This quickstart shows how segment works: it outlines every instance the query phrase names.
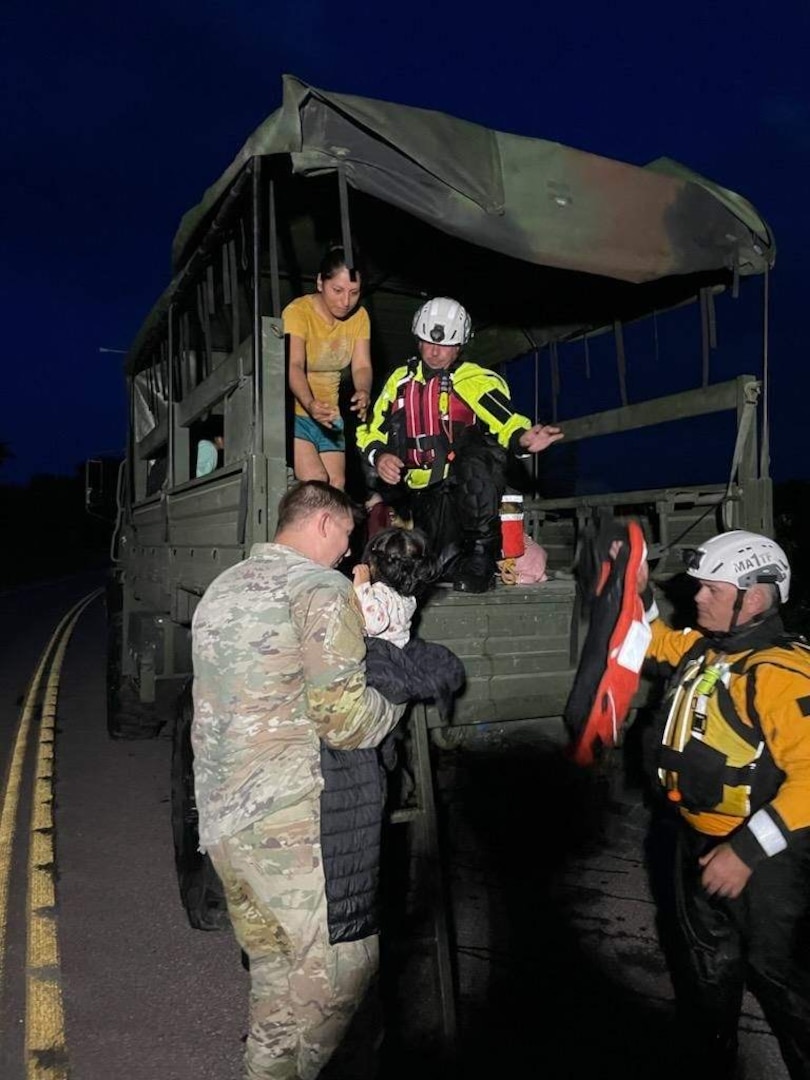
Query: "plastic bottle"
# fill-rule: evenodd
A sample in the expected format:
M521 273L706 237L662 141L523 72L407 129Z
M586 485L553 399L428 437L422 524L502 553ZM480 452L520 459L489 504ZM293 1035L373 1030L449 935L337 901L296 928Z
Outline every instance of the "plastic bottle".
M517 558L524 554L525 549L524 534L524 523L523 496L518 494L504 494L501 499L499 511L501 523L502 551L502 558Z

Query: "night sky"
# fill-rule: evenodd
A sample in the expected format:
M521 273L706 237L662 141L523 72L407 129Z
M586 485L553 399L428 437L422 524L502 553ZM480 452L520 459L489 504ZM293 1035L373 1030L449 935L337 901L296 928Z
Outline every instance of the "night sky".
M549 139L639 165L667 154L749 198L775 231L778 253L772 284L772 454L774 478L810 477L805 441L810 383L805 326L808 297L810 134L810 7L805 0L747 3L688 0L676 6L634 2L492 4L486 17L472 14L471 4L335 4L313 0L143 1L136 5L13 2L3 8L2 121L3 174L2 279L4 347L0 438L15 455L0 472L0 480L22 482L41 472L71 473L86 457L123 452L126 408L120 355L99 349L126 349L154 300L170 280L170 244L181 216L230 162L251 131L280 104L282 73L289 72L323 89L437 109L495 128Z

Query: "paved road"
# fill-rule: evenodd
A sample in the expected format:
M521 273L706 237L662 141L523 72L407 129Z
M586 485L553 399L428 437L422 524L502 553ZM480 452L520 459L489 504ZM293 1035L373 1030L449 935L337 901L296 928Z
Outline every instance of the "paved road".
M636 787L613 780L609 789L567 769L547 744L503 745L496 731L481 750L439 754L438 784L458 947L461 1076L601 1077L616 1074L667 1078L671 1054L672 995L659 943L644 854L648 817ZM57 910L68 1050L72 1080L238 1080L247 1007L247 978L230 933L204 934L188 928L176 893L169 823L169 732L152 741L126 743L108 740L104 724L102 605L97 601L81 618L67 653L58 702L55 791ZM28 678L58 618L98 581L89 577L0 596L0 752L6 754ZM414 948L389 956L391 1026L401 1043L385 1077L450 1075L438 1061L437 998L430 960ZM9 930L4 994L0 1073L5 1080L21 1080L25 914L21 875L16 874ZM743 1048L747 1080L784 1080L777 1047L752 1000L747 1000L743 1026ZM389 858L398 859L397 841L390 841Z
M617 1076L683 1078L675 1054L673 995L659 939L659 922L648 869L664 864L662 848L671 841L665 829L650 833L650 816L643 799L631 740L625 761L598 781L565 762L550 743L503 744L496 737L482 749L446 756L439 771L448 832L454 837L451 871L456 907L464 1076L536 1075L524 1069L526 1061L546 1080ZM741 1024L742 1074L748 1080L788 1080L777 1045L755 1001L747 995Z
M97 601L79 621L67 652L58 703L55 798L58 927L70 1073L76 1080L238 1080L247 1003L247 979L232 935L195 933L186 924L175 886L168 808L169 738L127 743L109 741L104 724L104 630L101 604ZM29 590L0 597L0 616L6 632L0 676L2 733L10 733L27 678L59 617L95 583L84 579L45 590ZM24 1077L20 1061L24 1003L20 979L9 977L3 1012L3 1051L0 1074L6 1080ZM9 974L23 952L19 874L13 883L16 917L9 929Z

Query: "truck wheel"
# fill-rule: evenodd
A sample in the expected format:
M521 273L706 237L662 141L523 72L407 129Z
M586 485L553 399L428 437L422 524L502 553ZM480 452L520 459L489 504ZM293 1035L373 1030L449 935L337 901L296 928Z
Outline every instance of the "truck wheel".
M158 734L162 726L153 706L140 701L137 687L132 679L121 674L121 661L123 614L119 611L108 616L107 669L107 728L111 738L131 740L153 738Z
M176 868L181 899L191 926L196 929L211 931L225 929L229 924L227 908L221 883L209 857L199 852L198 817L194 794L193 769L193 751L190 734L193 709L190 686L180 695L174 729L171 766L172 822Z

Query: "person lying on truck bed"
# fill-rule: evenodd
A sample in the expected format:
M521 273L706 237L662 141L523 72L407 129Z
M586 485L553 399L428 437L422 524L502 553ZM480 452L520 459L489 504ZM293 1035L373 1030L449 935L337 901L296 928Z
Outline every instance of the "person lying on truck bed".
M342 490L345 486L345 446L344 427L338 404L341 372L350 366L354 390L350 407L364 421L370 402L372 371L370 355L370 322L366 310L360 306L361 275L359 270L347 266L344 248L332 245L324 255L316 280L316 292L294 299L282 312L284 331L289 340L289 385L295 399L294 444L294 472L297 480L323 480Z
M419 353L394 370L374 404L370 421L358 427L357 446L384 485L403 485L407 490L414 524L426 533L433 549L440 552L457 543L461 554L454 567L453 584L457 590L480 593L492 587L501 546L498 506L506 485L505 472L508 451L521 456L542 451L564 436L558 427L536 423L513 411L507 382L494 372L460 358L461 349L471 338L471 317L458 301L440 296L421 305L411 324Z

